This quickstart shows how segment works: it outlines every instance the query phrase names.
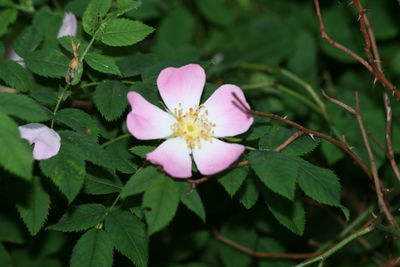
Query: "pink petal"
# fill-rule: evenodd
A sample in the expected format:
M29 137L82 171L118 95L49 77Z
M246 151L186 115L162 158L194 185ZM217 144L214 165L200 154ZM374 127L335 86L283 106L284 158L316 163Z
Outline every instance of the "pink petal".
M227 143L215 138L212 138L212 142L204 141L201 148L194 148L192 152L195 163L200 172L204 175L212 175L222 171L229 167L232 163L236 161L243 152L244 152L245 148L243 145L237 144Z
M65 36L76 36L77 28L77 20L74 14L69 12L66 12L64 16L62 25L58 33L57 38L59 38Z
M190 150L187 145L183 138L172 138L166 140L153 151L147 154L147 159L154 164L161 165L166 173L173 177L178 178L187 178L191 177L192 161L190 155Z
M133 110L128 114L127 119L127 126L130 133L136 138L141 140L145 140L165 138L169 136L173 133L171 126L177 120L172 116L165 112L156 106L150 103L146 100L139 94L135 92L129 92L127 96L129 102Z
M200 65L194 64L189 64L179 68L169 67L162 70L159 75L157 81L157 85L161 96L168 109L173 112L175 108L177 109L181 107L185 110L199 105L200 100L206 78L204 69Z
M24 59L20 57L12 47L13 46L9 45L6 48L6 52L4 58L6 60L10 60L15 61L23 67L26 68L26 66L23 60Z
M59 135L53 130L42 124L38 123L32 123L18 127L22 138L28 140L29 144L34 144L33 155L34 159L38 160L42 160L50 158L58 154L61 144L61 139Z
M226 84L219 87L209 98L204 104L204 110L208 110L208 120L217 125L213 128L215 137L221 137L234 136L246 132L253 123L253 117L247 113L242 105L233 95L233 92L247 108L250 108L242 91L238 86Z

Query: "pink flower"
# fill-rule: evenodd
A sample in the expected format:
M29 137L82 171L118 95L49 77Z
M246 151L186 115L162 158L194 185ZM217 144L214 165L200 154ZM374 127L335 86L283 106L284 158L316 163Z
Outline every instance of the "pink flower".
M22 58L18 55L11 45L9 44L6 48L6 52L4 58L6 60L10 60L15 61L23 67L26 68L26 66Z
M205 73L202 67L196 64L190 64L179 68L168 67L160 72L157 81L159 92L169 112L165 112L147 101L139 94L135 92L129 92L127 97L132 109L127 118L127 126L130 133L139 140L147 140L165 138L166 140L153 151L147 154L147 159L154 164L161 165L166 173L177 178L189 178L192 174L192 157L199 171L204 175L211 175L219 172L229 167L245 150L243 145L224 142L216 138L234 136L246 132L253 122L253 118L245 112L233 94L233 92L248 109L249 106L241 89L234 85L226 84L219 87L203 105L199 104L205 81Z
M49 128L45 125L38 123L29 123L29 124L18 127L22 138L28 140L29 144L34 144L33 154L33 158L37 160L42 160L50 158L58 154L61 145L60 143L61 139L59 135L54 130Z
M66 12L64 16L62 25L58 33L57 38L59 38L65 36L76 36L77 28L77 20L74 14L69 12Z

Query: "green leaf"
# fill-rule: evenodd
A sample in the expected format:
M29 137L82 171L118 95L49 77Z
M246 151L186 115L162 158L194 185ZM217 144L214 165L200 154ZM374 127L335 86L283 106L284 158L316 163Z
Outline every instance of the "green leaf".
M16 224L15 220L10 219L10 218L3 215L0 215L0 241L3 241L18 244L22 244L24 241L23 235L21 231L21 229L18 224Z
M105 118L108 121L112 121L120 117L126 108L128 104L126 98L128 91L126 87L123 83L115 81L105 81L96 87L93 97L95 103L100 112Z
M50 206L50 200L49 196L42 186L40 177L33 177L30 190L28 194L26 203L17 204L17 209L21 217L28 229L31 235L36 235L42 227L47 217Z
M118 16L119 16L125 13L138 8L141 6L142 2L141 0L117 0L117 8L116 12Z
M146 25L138 21L134 21L127 19L118 18L109 20L104 27L100 40L105 44L112 46L126 46L134 44L144 39L148 35L154 31L154 28Z
M30 147L28 146L28 142L20 138L20 134L17 126L14 121L4 114L5 113L0 112L0 165L10 172L23 178L29 179L31 177L33 161L32 151Z
M294 131L288 129L283 127L278 126L274 126L269 128L265 135L260 139L259 144L259 149L267 149L271 150L275 149L283 143L294 134ZM319 138L312 138L308 135L303 135L295 140L284 149L283 152L288 155L303 155L308 153L315 149L319 143Z
M32 83L30 79L29 80L28 72L20 65L14 61L8 60L1 60L0 63L0 79L1 79L9 86L24 92L29 91Z
M97 71L109 74L113 74L121 76L121 72L116 64L116 59L112 57L99 54L91 53L90 53L85 56L85 60L88 65Z
M103 21L104 18L111 6L112 0L91 0L88 6L83 15L82 22L83 28L85 32L91 35L93 35L100 26Z
M63 77L67 74L68 69L70 60L60 51L56 49L42 49L28 54L26 58L25 57L25 62L28 68L33 72L39 75L46 77L50 77L54 78Z
M126 197L144 192L152 182L160 177L166 177L166 175L158 171L155 167L151 166L143 169L138 170L134 175L132 175L123 188L121 192L121 198L125 198Z
M4 47L3 43L0 43L0 58L3 58L4 56L5 51L5 47Z
M284 226L288 229L294 233L298 235L302 235L304 231L305 225L305 212L302 203L298 200L291 201L285 198L280 196L265 188L262 192L268 208L276 219Z
M0 12L0 22L1 20L0 27L0 38L3 34L7 33L8 28L9 30L9 25L15 22L15 21L17 17L17 10L15 9L5 9L1 11Z
M190 210L200 217L200 218L205 224L206 218L205 209L202 201L200 196L196 190L191 187L193 186L189 183L180 181L181 182L176 182L179 188L180 194L180 199L183 204Z
M105 228L110 235L114 243L115 248L132 261L136 266L143 267L147 266L148 256L148 238L145 232L145 227L143 223L134 215L126 211L122 211L114 210L106 217Z
M128 139L124 139L113 143L107 146L105 150L110 155L108 159L111 165L114 168L123 173L131 174L137 171L137 166L133 161L134 156L129 152L127 148L129 145L129 141Z
M245 181L245 183L238 193L239 200L242 205L247 209L249 209L256 204L257 201L259 197L259 191L256 182L251 175Z
M48 114L44 110L38 103L29 97L25 95L21 95L4 93L0 93L0 112L4 112L5 114L15 116L21 119L25 120L29 122L38 122L48 120L49 118Z
M174 182L169 177L165 176L160 176L152 182L146 190L144 194L142 207L145 211L145 215L148 226L148 231L150 235L160 230L168 224L172 219L176 213L179 202L179 194L178 189Z
M134 154L142 158L146 158L146 155L151 152L155 150L157 148L154 146L136 146L131 148L130 147L129 151Z
M29 55L29 53L33 52L39 45L43 38L43 37L39 31L34 27L30 26L24 29L24 30L16 39L13 46L17 54L23 58L24 58Z
M340 192L341 188L337 177L331 170L318 167L300 158L296 158L296 161L299 167L298 176L298 184L306 194L306 195L315 200L322 203L338 207L341 207L340 200Z
M82 231L94 226L101 222L105 219L107 213L107 209L103 205L95 203L91 203L89 204L85 204L77 206L63 215L59 221L55 224L47 227L47 229L52 230L67 232Z
M99 129L98 124L94 121L90 115L83 111L78 109L67 108L59 111L56 116L56 121L61 123L69 127L75 131L79 133L86 134L90 136L96 141L99 134Z
M267 134L267 133L271 127L272 126L267 126L264 125L260 126L255 126L251 127L247 133L246 134L246 138L244 138L248 141L252 141L260 139L262 137Z
M247 166L243 166L245 167L236 168L232 170L227 171L226 173L222 175L222 177L218 179L218 181L225 189L230 196L233 197L243 183L249 171L249 167Z
M206 19L215 24L221 26L227 26L231 23L232 19L231 13L227 7L226 8L225 4L223 0L202 0L200 1L196 1L196 3L200 11Z
M44 174L51 179L54 183L67 198L70 204L79 192L83 184L85 175L85 163L83 158L82 158L80 149L77 148L72 145L62 142L60 151L57 155L49 159L40 161L40 167Z
M89 174L86 175L84 190L86 194L96 195L107 194L115 193L121 191L122 188L122 184L118 178L110 179L99 177Z
M92 229L83 234L82 236L75 245L72 253L70 267L111 267L113 260L113 246L112 241L108 233L103 230L99 229Z
M254 170L261 181L273 191L282 195L289 199L293 199L295 194L297 172L298 167L296 163L292 159L292 158L282 153L273 151L252 151L249 155L249 159L251 166Z
M0 265L3 266L9 266L9 267L13 266L11 258L8 252L4 246L0 242Z

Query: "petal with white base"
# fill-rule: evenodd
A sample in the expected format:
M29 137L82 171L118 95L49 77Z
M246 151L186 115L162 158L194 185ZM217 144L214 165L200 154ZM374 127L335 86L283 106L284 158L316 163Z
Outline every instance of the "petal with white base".
M77 20L74 14L70 12L66 12L64 16L62 25L58 33L57 38L59 38L65 36L76 36L77 30Z
M233 163L238 159L245 149L244 145L237 144L227 143L215 138L212 138L212 142L207 141L203 141L201 148L194 148L192 152L195 163L200 172L204 175L212 175L222 171L229 167Z
M187 178L191 177L192 161L190 155L190 150L187 145L183 138L172 138L166 140L153 151L147 154L147 160L154 164L161 165L166 173L173 177L178 178Z
M142 140L147 140L165 138L169 136L173 133L171 126L176 120L173 116L167 113L156 106L150 103L146 100L139 94L135 92L129 92L127 96L129 102L133 110L128 114L127 119L127 127L130 133L136 138Z
M184 113L190 108L194 108L199 105L200 100L205 83L206 77L204 69L199 64L189 64L179 68L169 67L162 70L157 79L157 85L161 96L164 102L170 111L174 112L175 109L183 108Z
M207 110L208 114L207 119L216 125L213 129L215 137L225 137L234 136L246 132L253 123L253 117L245 111L250 108L242 91L238 86L226 84L218 88L209 98L204 104L204 110ZM240 101L240 102L232 95L235 94Z

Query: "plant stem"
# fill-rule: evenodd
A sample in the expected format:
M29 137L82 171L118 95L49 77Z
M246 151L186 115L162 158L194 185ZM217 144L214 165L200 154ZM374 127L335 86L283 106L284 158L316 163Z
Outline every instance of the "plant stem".
M129 133L128 133L121 135L115 138L111 139L110 140L106 142L101 145L101 148L103 148L113 143L122 139L127 138L131 136Z
M355 239L362 236L367 234L374 230L374 226L369 226L360 231L356 232L344 239L336 245L324 253L318 256L299 264L294 267L301 267L306 266L319 261L323 261L336 252Z
M70 85L68 84L66 84L66 86L62 88L60 93L59 94L56 105L53 111L53 117L51 123L51 128L53 128L55 121L55 117L59 108L61 103L63 100L65 94L69 88Z
M89 82L91 83L84 84L79 87L84 88L93 86L96 86L102 83L103 82ZM125 84L129 84L131 85L136 83L134 81L124 80L118 80L121 82Z
M119 193L110 207L107 212L107 214L109 214L115 206L120 198L121 194L122 191L119 192L121 193Z

